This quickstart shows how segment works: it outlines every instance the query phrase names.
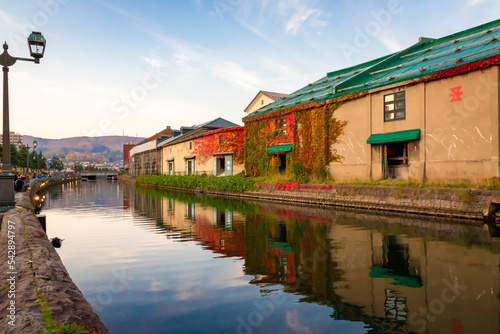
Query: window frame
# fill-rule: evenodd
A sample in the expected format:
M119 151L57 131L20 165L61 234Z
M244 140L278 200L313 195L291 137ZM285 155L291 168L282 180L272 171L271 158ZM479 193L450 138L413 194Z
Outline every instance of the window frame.
M276 135L282 137L286 137L287 135L287 129L286 118L278 117L275 121L275 127Z
M407 91L403 90L383 95L383 102L384 122L389 122L402 120L406 120L406 92ZM403 102L403 108L397 108L397 102ZM402 117L396 117L397 113L401 113L400 112L404 113ZM393 105L393 110L387 110L389 105ZM386 117L391 114L395 115L393 119ZM393 98L389 100L390 95Z

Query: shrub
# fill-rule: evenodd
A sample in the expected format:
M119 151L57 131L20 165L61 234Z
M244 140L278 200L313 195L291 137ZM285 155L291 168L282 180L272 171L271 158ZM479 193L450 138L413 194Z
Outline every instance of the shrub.
M187 175L183 176L175 175L149 176L140 176L136 178L136 184L150 184L171 187L192 188L201 188L210 190L229 191L235 191L239 192L246 191L251 191L256 189L256 182L255 178L245 178L241 172L239 175L221 177L201 175Z
M500 177L489 177L491 178L486 178L481 180L480 187L485 189L494 190L500 190Z
M305 167L302 163L298 162L293 162L292 166L292 170L293 176L295 181L299 183L307 183L309 178L308 175L307 171Z
M314 172L317 179L322 182L326 180L328 176L328 171L325 166L317 166L314 168Z

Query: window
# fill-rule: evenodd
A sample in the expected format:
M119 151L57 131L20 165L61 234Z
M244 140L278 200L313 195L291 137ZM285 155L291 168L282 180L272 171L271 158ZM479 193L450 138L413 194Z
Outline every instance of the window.
M221 135L219 137L219 145L225 144L224 143L224 137L225 136Z
M400 91L392 94L384 95L384 122L387 122L397 120L401 120L405 119L405 91Z
M190 142L189 145L189 149L192 150L192 142Z
M276 134L283 137L287 135L286 128L286 120L283 118L280 118L276 119Z

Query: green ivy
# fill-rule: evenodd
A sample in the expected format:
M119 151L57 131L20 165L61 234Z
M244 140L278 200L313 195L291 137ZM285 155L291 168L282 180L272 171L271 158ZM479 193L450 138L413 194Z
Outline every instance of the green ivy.
M253 178L245 178L241 172L240 174L232 176L216 177L218 176L190 175L181 176L177 175L145 176L140 176L136 178L136 184L148 184L170 187L191 188L189 189L200 188L209 190L224 191L232 191L239 192L256 190L256 180Z

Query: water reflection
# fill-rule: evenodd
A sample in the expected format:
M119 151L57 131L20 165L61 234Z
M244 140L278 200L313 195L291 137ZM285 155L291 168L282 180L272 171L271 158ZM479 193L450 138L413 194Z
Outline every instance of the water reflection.
M481 226L472 226L455 222L367 214L363 213L225 200L203 196L123 186L115 182L98 182L91 184L74 184L50 191L46 208L49 236L65 233L72 242L59 251L72 276L112 332L127 330L139 333L187 332L240 333L345 333L499 333L499 264L500 242ZM73 214L88 219L89 228L106 232L97 238L106 245L93 244L96 249L89 251L88 246L96 236L70 219ZM121 289L109 290L107 282L123 269L130 277Z

